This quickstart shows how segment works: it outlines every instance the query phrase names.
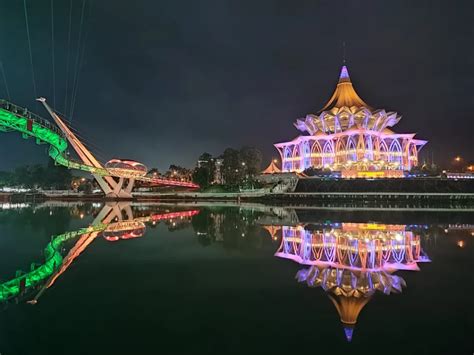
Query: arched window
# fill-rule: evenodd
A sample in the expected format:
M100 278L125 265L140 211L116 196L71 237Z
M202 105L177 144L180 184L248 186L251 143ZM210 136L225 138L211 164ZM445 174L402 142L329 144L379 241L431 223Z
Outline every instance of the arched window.
M293 170L300 170L301 168L301 151L299 145L295 145L293 151L293 156L292 154L293 160Z
M372 138L370 135L366 135L368 136L365 136L365 158L372 160L374 159L373 150L373 143Z
M305 170L307 168L311 166L311 150L310 145L308 141L306 141L301 144L302 160L301 158L302 163L301 170Z
M380 141L380 159L386 162L389 161L388 152L388 148L386 143L383 139L381 140Z
M353 137L349 137L347 144L347 160L350 161L354 162L357 161L356 146L356 144Z
M411 169L413 167L418 165L418 155L417 148L415 144L411 144L410 146L408 162L409 164L409 169Z
M394 139L391 143L390 145L389 152L389 161L393 163L398 163L399 168L403 168L403 164L402 149L400 144L398 140Z
M357 139L356 152L358 161L363 159L365 156L365 142L364 137L362 134L357 137Z
M284 148L284 152L283 156L284 156L283 170L287 172L292 170L292 159L291 161L292 155L290 147L289 148L288 146Z
M345 146L343 138L339 138L337 141L336 146L335 156L337 164L338 163L343 163L347 160L346 157L345 150Z
M334 152L333 141L328 140L324 145L323 152L323 166L328 165L332 165L334 162Z
M311 163L313 167L317 168L321 168L322 166L322 150L321 146L318 141L315 141L313 144L311 151L312 151L311 156Z

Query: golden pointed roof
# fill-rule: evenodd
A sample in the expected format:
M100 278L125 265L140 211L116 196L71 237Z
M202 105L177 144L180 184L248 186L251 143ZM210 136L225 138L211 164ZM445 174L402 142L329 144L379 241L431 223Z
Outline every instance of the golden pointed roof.
M273 160L272 160L269 166L263 171L262 170L262 174L267 174L280 173L281 171L276 165Z
M336 89L330 99L327 103L321 110L322 111L330 110L335 107L338 108L345 106L350 108L353 107L366 107L371 109L358 95L355 90L350 79L348 71L345 65L341 67L341 71Z

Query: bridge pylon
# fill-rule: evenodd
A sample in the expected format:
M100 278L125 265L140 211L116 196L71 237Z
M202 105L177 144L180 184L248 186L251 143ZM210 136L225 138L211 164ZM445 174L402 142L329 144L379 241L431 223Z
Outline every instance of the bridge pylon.
M41 102L47 111L64 134L65 136L84 164L92 166L99 169L104 170L105 168L84 145L80 140L65 123L51 108L47 103L45 98L41 97L36 100ZM132 198L132 190L136 179L123 177L119 177L117 182L113 176L103 176L96 174L92 174L105 194L109 198L118 198L125 199ZM127 183L125 187L124 186L126 179Z

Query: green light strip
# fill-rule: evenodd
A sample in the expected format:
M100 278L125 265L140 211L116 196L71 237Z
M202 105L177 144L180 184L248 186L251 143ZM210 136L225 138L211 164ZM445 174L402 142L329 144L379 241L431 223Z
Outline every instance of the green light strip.
M17 112L23 112L24 115L32 115L25 113L28 111L4 100L0 100L0 132L19 131L24 138L35 137L37 144L50 144L48 155L58 164L64 166L69 169L73 169L85 171L94 175L105 176L113 176L134 178L143 181L156 182L159 184L175 186L184 186L194 188L200 187L192 183L175 181L164 179L156 179L143 176L118 175L113 173L104 168L99 168L81 163L70 159L67 154L68 143L58 129L50 126L49 122L44 120L37 116L33 115L34 119L25 117ZM30 120L30 127L27 126ZM126 173L128 169L123 169Z
M4 283L0 284L0 303L3 302L20 294L21 290L20 285L23 279L25 280L25 289L35 286L52 275L61 265L63 261L63 258L60 252L61 245L67 241L82 235L94 232L103 231L106 227L106 225L100 224L99 225L81 229L55 236L50 243L49 242L44 250L45 262L41 265L28 273L18 276Z
M13 113L3 108L0 108L0 131L7 132L13 130L21 132L24 137L35 137L38 144L45 143L50 145L49 151L49 155L57 164L62 165L70 169L80 170L103 176L110 175L106 169L98 168L80 163L72 160L68 158L66 153L68 146L68 144L64 137L51 128L49 128L36 121L32 120L31 130L28 129L28 121L29 119L18 114Z

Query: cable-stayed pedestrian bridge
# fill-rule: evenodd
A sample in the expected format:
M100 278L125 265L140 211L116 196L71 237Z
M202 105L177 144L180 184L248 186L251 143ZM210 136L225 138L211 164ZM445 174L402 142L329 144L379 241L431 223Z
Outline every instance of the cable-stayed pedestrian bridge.
M21 133L24 139L35 138L37 144L49 144L48 154L56 163L71 169L84 171L92 174L99 184L107 197L120 198L131 198L135 181L144 181L151 185L174 186L186 188L198 188L199 186L191 182L145 176L148 170L143 164L133 161L127 160L113 159L104 165L98 161L66 124L47 104L45 99L41 98L37 100L42 103L55 121L56 125L23 108L4 100L0 100L0 131L5 132L16 131ZM78 155L81 161L70 158L68 150L70 144Z

